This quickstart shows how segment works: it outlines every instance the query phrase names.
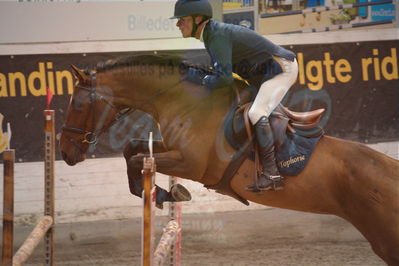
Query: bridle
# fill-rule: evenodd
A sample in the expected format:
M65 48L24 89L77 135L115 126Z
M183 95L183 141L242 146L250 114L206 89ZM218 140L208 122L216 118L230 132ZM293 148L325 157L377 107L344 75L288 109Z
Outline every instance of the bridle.
M81 85L74 86L85 91L89 92L89 113L86 118L85 124L86 126L91 118L92 130L83 129L70 126L64 124L61 129L62 131L66 131L77 134L83 135L83 139L79 142L72 138L67 139L74 145L82 152L83 152L82 148L84 144L95 145L97 144L99 136L108 128L119 121L127 116L136 109L128 108L124 109L120 111L109 101L102 96L98 96L96 90L96 72L92 71L90 74L91 81L90 83L90 87L86 87ZM104 102L112 108L115 112L114 118L111 122L104 126L99 129L95 129L97 125L98 121L96 121L96 105L97 99Z
M67 140L77 147L80 152L84 153L83 148L83 144L96 145L99 137L105 130L132 113L133 112L140 109L140 107L134 108L126 108L119 111L112 103L107 100L102 96L98 96L96 90L96 72L92 71L90 74L90 87L86 87L79 85L74 86L88 92L90 101L89 103L90 107L90 114L86 117L85 125L87 125L88 120L91 114L91 122L93 131L78 128L66 125L66 124L62 126L61 130L66 131L77 134L83 135L83 138L80 143L71 137ZM115 111L114 119L109 123L101 128L96 130L96 125L98 121L95 121L96 101L98 99L104 101L108 105ZM186 79L181 77L176 83L169 87L162 89L152 96L142 102L141 107L149 103L153 100L158 97L184 80Z

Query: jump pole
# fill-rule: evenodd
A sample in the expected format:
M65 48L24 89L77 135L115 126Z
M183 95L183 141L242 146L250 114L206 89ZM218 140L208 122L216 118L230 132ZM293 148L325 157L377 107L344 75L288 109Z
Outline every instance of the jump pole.
M13 257L13 266L22 266L26 260L30 257L34 250L40 242L43 237L50 229L53 224L53 217L49 216L44 216L37 224L33 231L32 231L28 237L21 246Z
M150 157L144 158L143 163L143 208L142 231L142 266L159 266L164 265L168 257L170 257L169 265L180 265L180 250L176 253L176 246L180 246L180 240L176 241L181 229L181 218L180 211L174 214L175 219L169 221L167 225L163 230L163 234L155 251L154 250L154 241L155 237L154 230L155 206L156 199L155 180L156 167L155 160L152 154L152 132L150 132L149 143ZM175 254L179 255L178 260Z
M155 266L170 265L175 265L171 263L169 264L165 264L170 253L173 248L174 242L177 236L180 232L180 226L177 221L173 220L170 220L167 225L163 230L163 234L154 253L153 260L153 265Z

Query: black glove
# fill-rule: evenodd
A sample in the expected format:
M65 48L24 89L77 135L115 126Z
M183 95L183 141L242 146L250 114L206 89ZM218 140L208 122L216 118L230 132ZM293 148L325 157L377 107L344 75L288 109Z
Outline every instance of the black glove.
M190 67L187 69L186 80L188 81L198 85L203 85L203 79L206 75L205 71L204 71L200 69Z

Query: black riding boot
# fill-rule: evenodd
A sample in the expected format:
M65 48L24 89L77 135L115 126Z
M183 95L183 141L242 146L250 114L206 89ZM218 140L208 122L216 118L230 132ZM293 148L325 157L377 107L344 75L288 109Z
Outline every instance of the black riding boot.
M274 139L272 130L270 126L268 118L264 115L255 125L255 137L257 142L260 161L263 171L256 183L251 185L247 187L247 190L250 190L254 192L259 192L259 191L272 189L277 190L283 189L282 177L281 177L277 167L276 162L274 150Z

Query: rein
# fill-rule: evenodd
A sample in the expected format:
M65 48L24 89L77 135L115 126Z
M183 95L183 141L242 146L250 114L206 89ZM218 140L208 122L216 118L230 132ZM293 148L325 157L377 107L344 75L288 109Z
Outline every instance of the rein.
M129 115L131 112L136 111L131 108L125 109L121 111L117 111L116 107L102 96L97 96L96 87L96 72L91 72L91 87L86 87L79 85L75 86L86 91L90 93L89 100L90 108L89 115L87 116L85 124L87 125L88 120L91 115L91 118L93 131L89 131L85 129L78 128L66 125L62 126L61 130L71 132L77 134L83 135L83 138L80 144L91 144L96 145L99 137L105 130L113 125L117 122ZM99 129L95 130L96 126L95 116L96 106L96 99L102 100L108 105L112 107L116 112L115 119L110 123L106 126ZM72 138L68 140L80 150L82 150L82 148L77 141Z

